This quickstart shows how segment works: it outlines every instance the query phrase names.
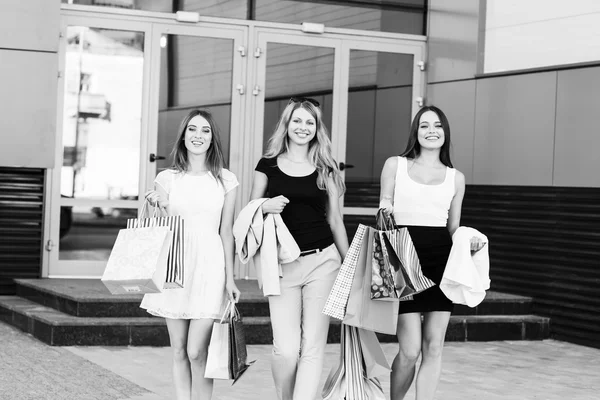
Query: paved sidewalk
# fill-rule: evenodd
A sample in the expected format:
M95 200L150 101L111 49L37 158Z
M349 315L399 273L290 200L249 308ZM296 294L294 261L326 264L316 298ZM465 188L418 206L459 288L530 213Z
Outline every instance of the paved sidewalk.
M15 329L0 323L0 400L15 400L41 399L104 400L155 400L172 399L170 380L171 349L150 347L50 347ZM600 350L556 341L548 340L540 342L454 342L446 344L442 377L436 399L451 400L600 400ZM229 382L219 381L215 384L215 400L275 400L269 362L270 346L249 346L249 358L258 360L233 388ZM338 363L338 345L328 345L324 375ZM395 355L396 344L384 344L383 348L390 362ZM389 376L381 379L388 397ZM406 398L414 399L414 387ZM62 390L73 395L59 397ZM18 393L14 398L11 393Z

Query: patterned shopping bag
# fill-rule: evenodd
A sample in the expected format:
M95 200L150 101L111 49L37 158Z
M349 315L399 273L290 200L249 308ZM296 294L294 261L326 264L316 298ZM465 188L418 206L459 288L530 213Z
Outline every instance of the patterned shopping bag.
M373 248L373 237L377 232L374 228L367 227L365 232L355 270L346 306L345 315L343 320L344 324L353 326L364 329L392 335L396 334L397 326L399 303L398 301L374 301L371 297L372 264L371 260Z
M343 320L346 312L346 308L354 277L355 271L360 253L365 232L369 228L365 225L360 224L355 234L345 258L344 259L332 288L326 302L323 312L324 314L337 319Z
M379 231L373 235L373 250L371 258L372 273L371 274L371 298L375 300L398 300L398 295L396 291L396 283L394 279L395 270L395 266L392 266L389 261L390 258L386 248L386 243L382 242L382 238ZM384 258L384 253L389 256Z
M120 230L112 250L101 280L112 294L124 294L155 293L160 292L164 284L167 266L167 260L172 240L172 233L167 226L155 226L140 228L124 229Z

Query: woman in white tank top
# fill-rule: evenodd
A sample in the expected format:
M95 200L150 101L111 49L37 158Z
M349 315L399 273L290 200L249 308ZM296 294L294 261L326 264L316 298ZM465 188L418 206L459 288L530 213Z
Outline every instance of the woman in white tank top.
M407 227L418 255L424 275L437 285L414 296L414 300L400 302L397 334L399 345L399 352L392 365L390 397L394 400L403 399L410 387L416 372L416 361L421 353L423 358L416 379L416 400L433 399L440 375L444 340L453 305L440 290L439 285L452 244L451 236L459 226L465 186L465 176L453 167L450 158L450 130L447 118L441 110L433 106L427 106L418 111L413 121L406 150L401 156L389 158L384 165L381 177L380 207L388 214L393 214L397 226ZM483 245L474 241L471 247L476 251Z

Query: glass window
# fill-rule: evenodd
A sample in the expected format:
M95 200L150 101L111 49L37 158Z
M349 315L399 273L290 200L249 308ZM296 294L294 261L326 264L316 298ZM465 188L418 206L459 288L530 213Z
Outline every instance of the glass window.
M63 160L61 186L61 194L65 197L110 200L137 199L138 193L140 154L143 71L144 66L143 33L71 26L67 30L67 40L63 124Z
M95 6L112 7L159 12L194 11L206 16L297 24L304 22L322 23L329 27L366 30L408 34L425 35L426 29L426 0L345 0L312 0L306 1L292 0L128 0L62 0L63 3Z
M426 0L402 0L386 1L384 6L379 0L316 1L276 0L254 0L253 19L257 20L299 24L303 22L321 23L328 27L379 31L408 34L425 35Z
M407 142L411 121L413 73L414 58L412 54L406 54L355 50L351 50L350 57L346 149L345 162L353 166L352 170L347 168L345 176L347 190L344 205L348 207L377 207L377 199L372 203L366 202L364 195L366 188L377 188L383 166L388 157L400 154Z
M171 13L177 11L194 11L206 16L226 18L244 19L248 19L248 0L181 0L177 1L171 0L62 0L62 3L94 6L122 8L147 11Z
M263 142L263 150L267 147L268 140L272 135L281 114L292 96L310 97L319 102L323 115L323 120L327 128L331 133L333 84L334 74L334 50L329 48L273 43L268 43L266 54L267 58L266 75L264 123Z
M208 109L212 114L219 128L222 147L225 158L229 163L231 109L232 97L234 44L232 39L212 38L195 36L164 34L161 40L161 70L159 88L159 111L158 154L166 159L157 162L158 171L172 164L170 155L178 134L179 123L192 109Z

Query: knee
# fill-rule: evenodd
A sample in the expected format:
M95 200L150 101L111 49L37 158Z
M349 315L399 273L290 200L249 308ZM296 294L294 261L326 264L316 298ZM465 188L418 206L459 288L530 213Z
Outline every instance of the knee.
M443 340L424 340L423 345L423 358L441 358L443 349Z
M206 361L208 353L207 349L196 348L192 347L188 347L187 352L188 358L191 362L203 364L207 362Z
M173 357L174 361L178 362L179 361L187 361L187 359L188 355L185 346L173 345L175 346L172 346Z
M421 345L414 345L412 346L401 346L399 351L400 359L403 364L415 364L417 361L421 353Z
M277 358L285 359L286 361L293 362L297 362L300 356L300 347L299 343L283 342L285 343L274 343L273 348L273 356Z

